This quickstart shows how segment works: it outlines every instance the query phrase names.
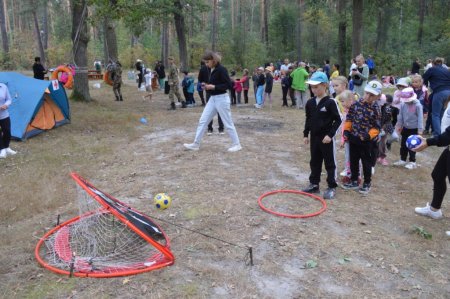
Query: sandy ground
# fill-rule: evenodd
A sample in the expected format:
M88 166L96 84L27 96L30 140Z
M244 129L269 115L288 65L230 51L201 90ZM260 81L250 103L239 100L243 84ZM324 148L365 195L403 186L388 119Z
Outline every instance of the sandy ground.
M158 90L151 101L144 101L132 82L125 82L123 103L114 102L111 88L91 89L94 103L72 103L72 123L23 142L11 144L20 154L0 162L1 217L0 276L0 298L341 298L450 298L450 241L444 234L450 227L450 219L434 220L414 215L414 207L424 204L431 199L432 182L429 174L442 149L432 148L418 155L419 169L411 170L389 166L377 166L371 193L364 197L356 192L339 189L335 200L327 201L327 210L318 216L304 219L292 219L274 216L261 210L257 203L258 197L268 191L284 189L298 190L308 184L310 149L301 143L305 111L281 107L280 88L275 84L273 108L253 109L254 97L250 97L251 104L232 107L232 114L243 148L239 153L226 152L231 143L227 135L204 136L200 151L191 152L184 149L182 144L192 142L202 106L168 112L168 97ZM74 182L69 177L70 171L76 171L102 190L155 218L169 236L176 259L174 266L126 278L98 279L67 278L43 269L35 260L33 252L38 239L54 225L59 213L64 221L77 215L77 199ZM279 194L265 198L266 207L284 213L303 214L318 211L322 207L318 201L301 195ZM173 199L172 206L163 212L153 208L152 197L159 192L167 192ZM395 143L388 157L392 161L398 160L399 145ZM414 230L417 225L433 235L429 241ZM248 265L247 246L253 247L254 266ZM343 150L338 150L338 171L342 170ZM215 238L206 237L183 228L201 232ZM146 117L148 124L139 123L140 117ZM449 207L447 199L443 206L444 213ZM326 187L323 175L322 190Z

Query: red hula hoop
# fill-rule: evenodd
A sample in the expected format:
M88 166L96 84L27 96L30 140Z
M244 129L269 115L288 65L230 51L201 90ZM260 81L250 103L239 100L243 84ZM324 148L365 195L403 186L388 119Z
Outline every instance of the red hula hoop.
M316 216L320 214L326 210L327 206L326 201L320 197L313 194L307 193L302 191L294 190L274 190L276 191L272 191L265 193L258 198L258 203L262 210L263 210L268 213L278 216L290 218L307 218ZM262 200L266 197L278 193L288 193L299 194L307 196L319 201L322 205L322 208L318 211L313 213L301 215L297 214L286 214L277 212L269 209L263 205Z

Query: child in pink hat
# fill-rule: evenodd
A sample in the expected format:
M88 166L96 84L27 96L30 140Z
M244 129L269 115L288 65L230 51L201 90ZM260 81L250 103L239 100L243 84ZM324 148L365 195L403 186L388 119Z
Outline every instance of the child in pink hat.
M408 169L413 169L417 168L415 152L408 149L406 145L406 141L409 136L423 133L423 110L422 106L417 98L417 96L412 87L406 87L399 94L400 102L401 100L400 107L396 125L395 128L398 133L401 133L401 137L400 160L394 163L395 166L403 166ZM409 153L409 162L406 161L408 156Z

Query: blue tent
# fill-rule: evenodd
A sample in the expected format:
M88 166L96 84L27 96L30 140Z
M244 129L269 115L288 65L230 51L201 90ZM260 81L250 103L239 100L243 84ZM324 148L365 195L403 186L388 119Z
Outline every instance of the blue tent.
M13 72L0 72L0 82L7 85L12 98L12 103L9 110L11 121L11 134L13 138L21 140L34 136L44 131L70 122L70 115L69 102L64 87L56 80L51 81L39 80Z

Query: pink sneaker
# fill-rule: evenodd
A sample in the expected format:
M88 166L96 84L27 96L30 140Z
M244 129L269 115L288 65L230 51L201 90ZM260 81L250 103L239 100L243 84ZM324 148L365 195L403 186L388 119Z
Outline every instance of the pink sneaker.
M386 166L390 165L389 164L389 163L386 158L382 158L380 161L381 165Z

